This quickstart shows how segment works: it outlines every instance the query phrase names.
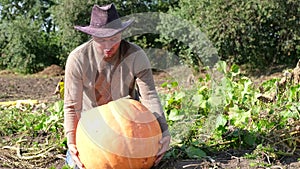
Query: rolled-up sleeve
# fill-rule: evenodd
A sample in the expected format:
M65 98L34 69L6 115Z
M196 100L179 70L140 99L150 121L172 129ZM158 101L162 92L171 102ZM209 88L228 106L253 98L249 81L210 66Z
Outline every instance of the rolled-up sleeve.
M64 123L65 133L67 138L68 144L76 144L76 130L79 118L80 118L80 113L82 110L83 85L82 80L82 75L81 77L82 72L76 59L72 53L71 53L67 60L65 72L64 99Z

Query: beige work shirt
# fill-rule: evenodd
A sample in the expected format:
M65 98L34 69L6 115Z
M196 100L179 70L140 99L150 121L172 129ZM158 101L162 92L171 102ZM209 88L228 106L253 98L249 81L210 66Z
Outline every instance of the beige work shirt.
M108 103L110 101L125 97L129 95L133 98L139 99L149 110L155 114L160 124L164 136L169 135L168 128L161 104L156 90L152 74L150 63L144 51L138 46L124 40L121 41L119 50L113 58L109 60L105 60L103 54L98 52L94 44L94 40L91 40L81 45L71 52L67 60L65 72L64 115L64 124L66 136L67 136L68 144L76 144L75 134L78 121L81 113L92 108Z

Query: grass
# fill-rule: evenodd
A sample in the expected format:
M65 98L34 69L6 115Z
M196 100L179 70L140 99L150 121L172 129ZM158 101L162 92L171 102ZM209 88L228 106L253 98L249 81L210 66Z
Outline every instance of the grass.
M255 87L250 79L240 74L239 68L234 64L229 72L225 69L226 65L221 62L216 69L222 76L214 80L212 74L208 74L203 78L199 78L191 89L181 89L176 82L165 83L161 86L172 92L160 94L172 137L171 148L165 156L165 160L172 159L198 159L207 158L219 152L230 150L252 150L244 154L243 158L252 159L263 158L265 162L252 162L248 165L270 167L276 161L285 157L300 156L300 115L299 111L300 103L300 86L288 80L283 87L276 85L280 79L272 79L260 84L264 92ZM66 150L66 141L63 131L63 101L49 104L40 103L33 105L6 106L0 107L0 134L1 138L0 147L0 157L3 162L0 166L14 168L56 167L50 165L62 157ZM269 101L261 99L276 90L276 100Z

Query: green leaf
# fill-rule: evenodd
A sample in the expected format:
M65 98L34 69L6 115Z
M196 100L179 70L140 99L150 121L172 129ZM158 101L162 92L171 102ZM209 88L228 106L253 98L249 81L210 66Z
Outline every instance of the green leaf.
M161 84L161 87L165 88L166 86L167 88L168 82L165 82Z
M230 120L234 122L234 124L231 124L238 127L245 127L246 124L247 126L247 118L248 120L251 116L251 109L247 111L246 112L240 109L236 106L232 107L234 108L229 108L230 112L229 111L229 116L228 116Z
M231 66L231 70L232 76L236 76L236 75L240 74L240 69L238 65L234 64Z
M290 110L294 110L295 111L284 110L286 111L281 111L279 114L284 118L296 118L294 119L300 118L299 114L295 109L294 107L291 107Z
M179 115L179 111L176 109L172 109L170 112L169 116L168 117L169 120L175 121L182 120L184 117L184 115Z
M175 95L175 100L179 100L185 97L185 93L184 92L180 92Z
M173 87L173 88L178 86L178 82L174 81L172 82L171 83L171 87Z
M194 95L192 98L193 102L193 106L198 107L200 106L203 101L203 95Z
M247 133L243 136L243 140L247 145L252 146L254 146L256 142L256 138L253 134L249 133Z
M209 104L208 106L208 101L204 100L200 105L200 107L204 109L208 108Z
M40 123L34 127L34 130L37 131L41 130L43 127L43 123Z
M226 74L227 71L226 70L227 65L225 61L221 61L219 62L218 63L218 70L222 73Z
M185 150L189 158L193 158L200 159L207 156L205 152L199 148L197 148L193 146L190 146Z
M224 115L221 114L217 116L216 123L216 128L218 128L220 126L225 126L227 122L227 120Z
M198 89L199 93L205 92L203 91L208 91L208 87L206 86L202 86Z
M63 108L64 104L63 100L58 100L60 101L55 102L53 107L54 111L59 112L63 112Z

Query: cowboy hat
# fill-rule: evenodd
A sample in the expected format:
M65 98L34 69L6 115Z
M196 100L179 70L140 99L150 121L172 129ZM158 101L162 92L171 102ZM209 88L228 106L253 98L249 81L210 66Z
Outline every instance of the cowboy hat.
M93 36L101 38L109 37L113 36L126 29L133 21L132 19L122 23L120 19L117 11L114 4L111 4L103 6L94 5L92 9L91 17L89 26L75 26L74 28L78 30Z

